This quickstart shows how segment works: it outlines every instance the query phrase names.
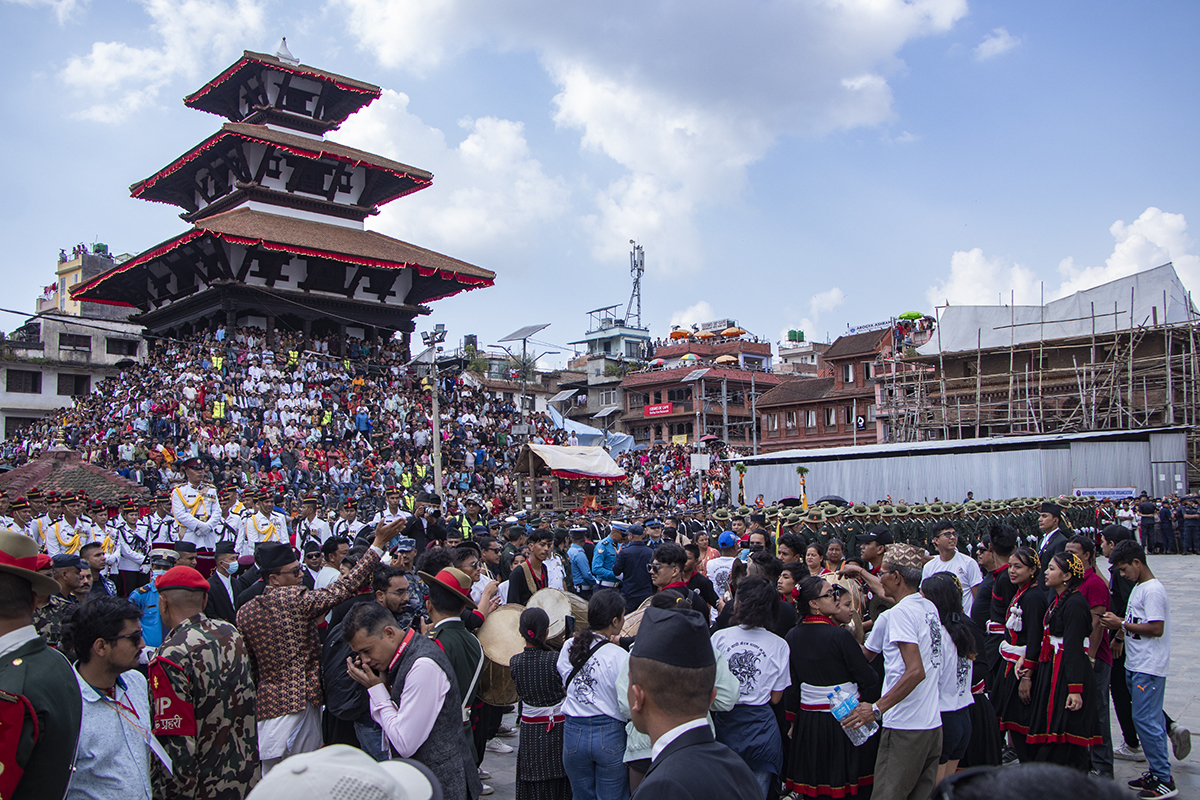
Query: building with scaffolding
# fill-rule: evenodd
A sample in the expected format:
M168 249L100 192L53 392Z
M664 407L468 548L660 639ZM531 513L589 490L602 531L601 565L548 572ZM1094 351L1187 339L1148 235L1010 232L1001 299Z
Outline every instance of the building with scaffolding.
M896 355L878 371L876 413L882 424L882 441L895 443L1186 426L1186 477L1153 488L1163 495L1200 483L1200 434L1197 429L1200 316L1171 263L1040 305L952 306L941 309L934 336L924 345Z

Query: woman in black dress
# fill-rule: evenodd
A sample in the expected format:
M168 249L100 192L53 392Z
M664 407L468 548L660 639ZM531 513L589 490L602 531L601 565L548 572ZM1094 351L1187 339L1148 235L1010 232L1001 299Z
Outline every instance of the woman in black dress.
M877 737L856 748L829 709L827 695L837 686L848 692L857 690L863 702L872 702L879 697L879 680L852 634L832 620L837 604L835 587L818 577L809 576L799 583L799 605L806 616L787 635L793 684L800 687L799 700L794 710L795 720L786 789L804 797L865 797L869 792L872 784Z
M1008 733L1013 748L1022 762L1032 761L1032 754L1025 745L1033 710L1031 705L1033 678L1039 666L1043 621L1047 606L1046 592L1037 585L1036 576L1041 567L1038 555L1032 548L1023 547L1017 549L1010 558L1009 577L1016 591L1007 608L1005 637L1000 646L1001 657L1005 661L996 686L995 706L1001 730Z
M1045 635L1041 661L1033 691L1033 715L1027 740L1030 750L1036 749L1035 759L1071 767L1087 772L1090 768L1090 747L1101 743L1093 670L1086 653L1087 637L1092 633L1092 614L1087 600L1077 590L1085 577L1085 567L1079 555L1063 552L1052 557L1045 573L1046 586L1056 593L1046 614Z
M516 773L516 800L568 800L572 797L571 787L562 762L564 723L562 704L565 694L556 665L558 655L545 643L550 618L541 608L526 608L519 619L520 632L526 643L525 649L510 659L511 674L521 702L520 734Z

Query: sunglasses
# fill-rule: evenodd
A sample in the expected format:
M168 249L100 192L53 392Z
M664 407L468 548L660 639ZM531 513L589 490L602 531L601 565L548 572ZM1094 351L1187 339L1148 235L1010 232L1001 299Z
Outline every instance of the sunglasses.
M143 641L143 631L139 628L137 631L109 638L108 641L115 642L120 640L127 639L133 643L137 643Z

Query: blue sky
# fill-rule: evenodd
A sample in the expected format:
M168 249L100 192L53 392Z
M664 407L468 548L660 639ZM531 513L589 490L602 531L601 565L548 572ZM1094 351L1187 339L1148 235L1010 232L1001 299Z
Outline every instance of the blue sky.
M273 52L282 34L302 62L377 83L386 94L330 138L434 171L433 187L387 206L368 226L496 270L497 286L435 303L434 320L490 343L524 323L551 322L543 341L564 344L584 332L586 310L628 300L628 240L638 238L647 252L642 317L659 336L675 323L730 316L764 337L798 326L817 339L909 310L931 311L935 303L993 303L1013 291L1019 303L1054 297L1173 259L1189 288L1200 292L1200 260L1187 223L1198 225L1196 3L827 0L823 2L625 2L561 4L464 0L287 2L279 0L0 0L6 153L3 208L5 308L30 309L61 248L97 240L133 254L186 229L175 208L129 199L128 188L217 129L221 119L184 108L179 100L248 49Z

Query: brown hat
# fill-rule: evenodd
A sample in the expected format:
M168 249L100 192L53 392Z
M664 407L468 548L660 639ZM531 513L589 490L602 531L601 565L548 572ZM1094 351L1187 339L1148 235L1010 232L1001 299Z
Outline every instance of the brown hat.
M888 545L884 558L884 563L902 567L922 568L924 564L924 559L917 548L909 544L901 544Z
M46 597L61 590L56 580L38 572L38 548L33 539L23 534L0 530L0 572L7 573L28 581L33 591L40 597Z

